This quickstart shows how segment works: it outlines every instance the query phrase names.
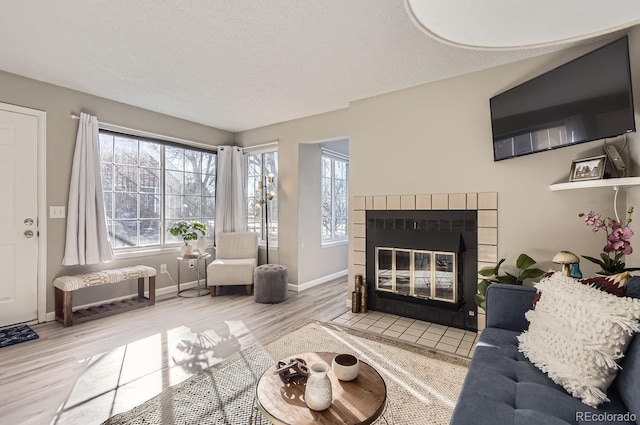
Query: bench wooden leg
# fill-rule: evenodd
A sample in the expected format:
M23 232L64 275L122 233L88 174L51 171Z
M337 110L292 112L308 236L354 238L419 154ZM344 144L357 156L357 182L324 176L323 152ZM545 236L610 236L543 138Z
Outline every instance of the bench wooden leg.
M155 304L155 276L151 276L147 279L149 279L148 290L149 288L149 296L145 297L144 288L145 278L143 277L138 278L138 297L142 298L148 298L148 305L151 306Z
M252 283L251 285L247 284L246 287L246 291L247 295L252 295L253 287Z
M72 307L72 291L63 291L56 287L55 290L55 312L56 320L63 324L64 327L73 326Z
M209 286L209 289L211 297L215 297L216 295L216 286Z

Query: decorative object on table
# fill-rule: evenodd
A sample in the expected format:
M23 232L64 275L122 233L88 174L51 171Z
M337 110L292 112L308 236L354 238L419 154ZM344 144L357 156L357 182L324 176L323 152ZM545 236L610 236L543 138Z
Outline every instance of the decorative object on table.
M310 372L304 359L298 358L288 359L288 362L278 361L274 373L279 375L284 384L296 384L305 382L310 373Z
M359 360L355 356L348 354L340 354L335 356L332 362L332 370L334 374L339 380L344 381L351 381L358 377L360 366Z
M19 325L3 329L0 329L0 348L1 348L39 338L38 334L32 330L29 326L25 325Z
M514 275L507 272L503 275L500 275L500 268L506 259L502 258L496 265L497 266L482 269L478 272L484 279L478 285L478 294L475 295L474 300L478 306L486 310L486 296L487 288L493 283L498 283L518 285L522 285L525 279L535 279L542 276L546 273L538 268L531 268L537 262L526 254L521 253L516 261L516 267L518 270L518 275Z
M207 231L207 227L205 224L195 221L180 220L175 222L169 227L168 232L175 237L181 237L185 244L182 248L182 256L193 251L193 246L189 244L189 242L198 240L199 236L205 236Z
M580 263L575 263L571 264L570 276L577 279L582 279L583 277L583 275L580 269L579 264Z
M606 155L598 155L600 156L588 157L590 158L577 159L572 162L569 181L571 182L589 180L594 180L603 179L606 165Z
M597 214L592 211L586 214L581 212L578 217L583 217L586 225L592 228L593 232L604 230L606 237L607 243L604 247L599 259L593 257L582 255L583 258L599 265L601 269L597 274L608 275L612 275L621 273L627 271L635 271L640 270L640 268L627 268L624 260L624 256L632 253L633 249L631 245L630 239L634 234L629 225L632 221L633 205L627 211L627 217L624 223L620 221L616 210L615 213L616 219L608 217L604 218L599 214Z
M326 410L331 406L332 400L332 389L331 382L327 374L329 367L326 363L322 363L318 362L311 365L310 369L311 373L307 380L305 391L305 403L311 410L320 411Z
M260 207L265 206L264 212L265 220L265 233L266 263L267 265L269 262L269 226L268 211L269 207L268 202L274 199L276 193L274 189L274 183L275 177L274 173L269 173L262 178L259 183L259 187L261 191L261 198L255 203Z
M579 263L580 259L573 253L569 251L560 251L553 257L552 262L558 264L562 264L562 273L567 276L571 276L571 265Z

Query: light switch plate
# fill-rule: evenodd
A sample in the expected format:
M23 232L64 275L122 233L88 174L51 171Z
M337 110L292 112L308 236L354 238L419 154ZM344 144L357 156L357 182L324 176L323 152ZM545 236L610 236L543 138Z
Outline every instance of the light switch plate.
M49 218L53 219L58 218L65 218L66 216L65 206L50 206L50 211Z

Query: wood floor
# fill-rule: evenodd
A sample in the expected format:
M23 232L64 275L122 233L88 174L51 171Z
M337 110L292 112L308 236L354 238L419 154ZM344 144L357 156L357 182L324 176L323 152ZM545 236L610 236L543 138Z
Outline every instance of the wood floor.
M99 424L114 414L128 410L169 387L276 332L295 325L309 318L328 321L346 312L347 285L346 278L314 287L300 293L289 292L289 297L285 302L272 305L255 303L252 297L244 295L244 287L238 287L239 291L228 288L218 297L181 298L173 297L160 301L154 306L64 328L55 321L31 326L40 335L39 339L0 349L0 425L63 424L93 425Z

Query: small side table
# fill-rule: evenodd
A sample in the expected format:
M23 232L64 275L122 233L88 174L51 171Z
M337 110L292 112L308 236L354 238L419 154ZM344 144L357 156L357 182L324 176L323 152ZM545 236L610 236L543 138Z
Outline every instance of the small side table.
M204 253L197 257L183 257L181 256L177 257L178 263L178 276L177 283L178 289L177 296L188 298L203 296L209 294L206 283L207 275L206 268L207 270L207 260L211 257L211 253ZM190 261L194 261L194 267L197 277L197 283L195 288L180 289L181 279L181 263ZM187 291L195 290L197 290L197 295L186 296L181 294ZM202 271L201 265L204 264L204 274ZM201 287L201 280L205 281ZM201 293L201 289L205 291Z

